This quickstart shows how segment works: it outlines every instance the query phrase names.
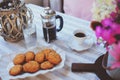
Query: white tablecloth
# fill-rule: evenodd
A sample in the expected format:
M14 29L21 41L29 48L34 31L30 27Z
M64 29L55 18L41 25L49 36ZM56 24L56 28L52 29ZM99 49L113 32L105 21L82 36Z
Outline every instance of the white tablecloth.
M105 49L104 48L100 46L96 46L96 44L92 44L94 45L90 48L86 50L80 52L76 52L69 48L68 43L69 42L71 37L74 30L82 28L88 30L91 35L95 36L94 32L90 29L90 25L89 27L90 22L80 19L70 16L60 13L56 13L62 16L64 20L64 26L62 30L63 31L58 32L57 35L57 40L49 44L44 41L43 37L42 26L41 19L40 15L43 8L40 7L32 4L28 4L27 6L31 9L34 15L34 23L36 24L37 28L37 36L38 46L44 46L53 45L61 49L66 52L66 59L64 67L62 69L56 70L52 72L47 73L43 75L39 75L34 77L29 77L22 79L16 79L19 80L99 80L95 74L94 73L90 73L84 72L80 73L72 72L71 69L71 64L74 63L78 62L81 63L94 63L97 58L104 53L105 53ZM2 38L4 37L0 37L0 54L2 55L0 59L0 78L1 76L3 80L8 80L8 73L6 69L8 64L10 60L10 55L12 55L12 53L23 50L27 49L25 47L24 40L21 41L17 43L13 43L7 42Z

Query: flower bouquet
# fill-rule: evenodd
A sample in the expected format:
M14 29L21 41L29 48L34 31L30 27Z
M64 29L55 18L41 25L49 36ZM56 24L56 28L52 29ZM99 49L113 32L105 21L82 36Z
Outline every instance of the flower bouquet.
M114 73L118 73L119 70L120 72L120 4L120 0L114 0L113 2L112 0L112 5L116 5L115 11L114 9L111 13L111 10L110 13L106 15L104 15L104 19L103 17L100 21L100 19L96 21L92 21L91 23L91 27L95 32L96 36L99 42L100 41L101 41L105 43L105 46L109 56L110 54L112 58L112 59L111 58L107 60L112 60L112 61L108 61L110 65L109 66L109 70L111 70L110 72ZM120 76L119 78L118 74L116 74L113 76L114 75L110 75L113 79L118 80L120 80ZM112 72L113 71L116 70L117 70L116 72ZM109 0L105 0L107 1ZM119 71L119 75L120 73Z

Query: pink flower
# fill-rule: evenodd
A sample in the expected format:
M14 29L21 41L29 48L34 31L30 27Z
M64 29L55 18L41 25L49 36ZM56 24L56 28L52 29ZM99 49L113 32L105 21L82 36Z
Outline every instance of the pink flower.
M120 46L119 48L117 44L113 44L112 47L112 49L109 49L109 52L113 57L116 61L120 61Z
M120 2L120 0L116 0L119 2Z
M117 45L118 45L119 49L120 47L120 40Z
M111 18L106 18L101 21L101 22L104 28L105 27L111 26L112 22Z
M120 61L113 63L111 67L109 68L112 70L118 68L120 68Z
M109 52L112 56L114 59L114 61L112 63L111 69L115 69L120 67L120 49L119 45L115 44L111 46L113 46L113 49L109 50ZM120 43L119 42L119 44L120 44Z
M110 15L112 18L113 19L118 15L114 12L113 11Z
M120 66L120 54L116 53L119 52L114 50L109 50L109 52L112 56L114 59L111 63L113 65L109 68L114 69L119 68Z
M115 42L116 40L112 34L111 35L112 31L110 30L103 30L102 33L102 37L106 42L107 40L108 44L111 44Z
M97 38L99 38L102 34L103 29L102 28L101 26L97 26L96 29L95 33L96 33Z
M109 45L114 44L112 43L116 42L116 39L112 36L110 36L110 39L108 41Z
M111 26L112 30L113 30L113 34L120 34L120 24L114 22Z

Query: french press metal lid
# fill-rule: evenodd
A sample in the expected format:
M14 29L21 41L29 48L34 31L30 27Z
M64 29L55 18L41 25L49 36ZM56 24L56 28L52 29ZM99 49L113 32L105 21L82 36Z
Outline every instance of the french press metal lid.
M55 16L56 15L55 10L54 12L51 8L50 10L50 7L46 7L41 15L43 19L49 19Z

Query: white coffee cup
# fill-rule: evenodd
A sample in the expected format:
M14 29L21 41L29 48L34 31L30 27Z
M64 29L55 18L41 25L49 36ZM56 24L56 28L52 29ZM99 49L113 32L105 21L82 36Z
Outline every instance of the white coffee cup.
M90 38L90 37L86 31L81 29L77 30L76 29L73 33L73 35L74 41L75 41L79 44L83 44L85 40Z

